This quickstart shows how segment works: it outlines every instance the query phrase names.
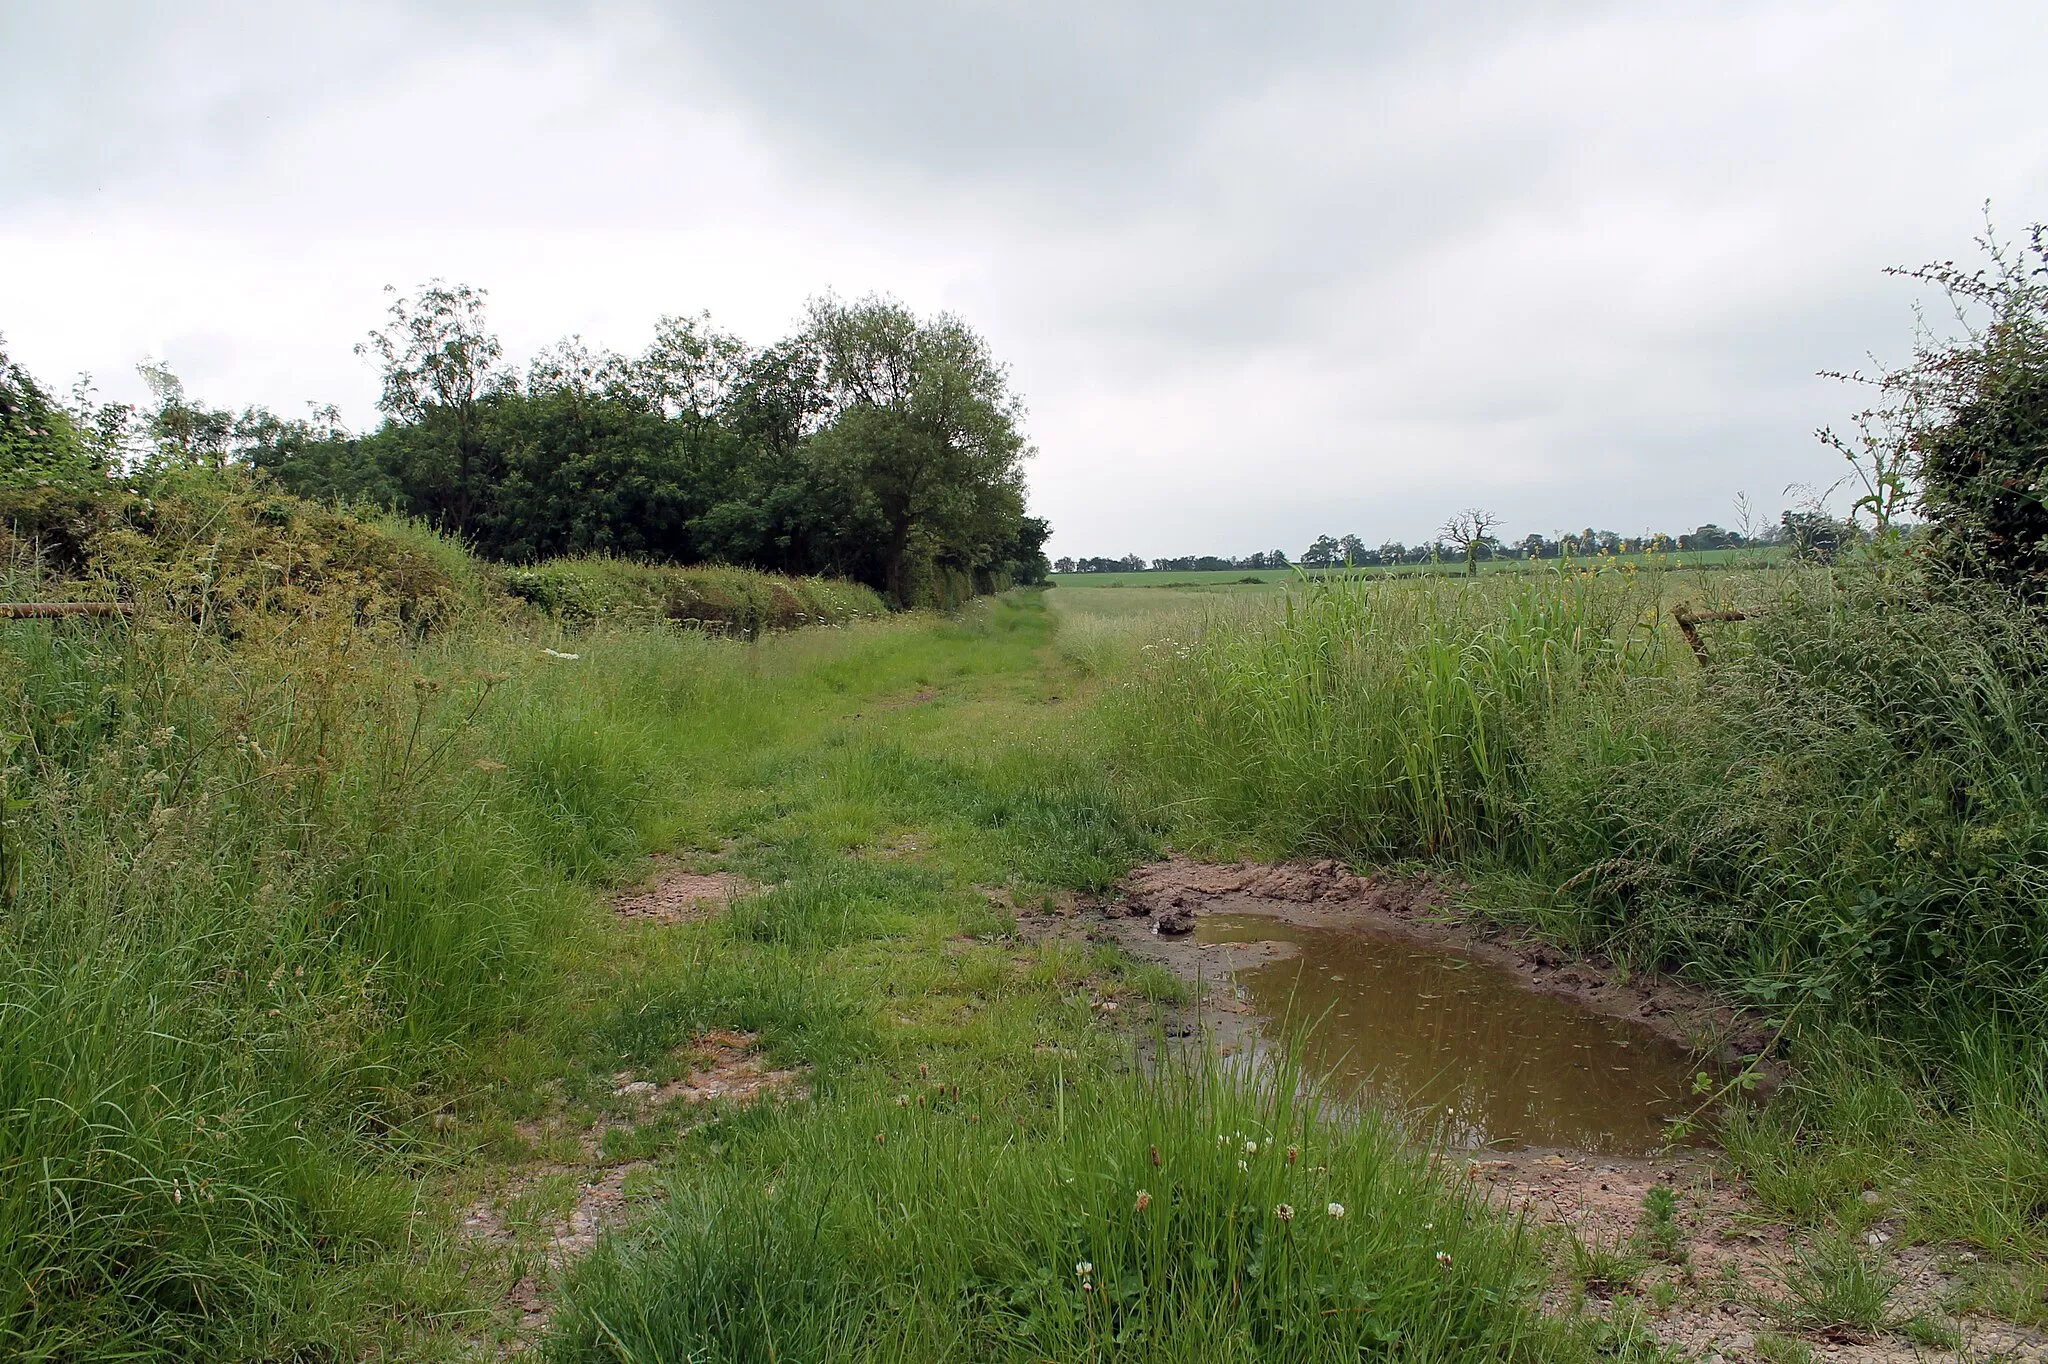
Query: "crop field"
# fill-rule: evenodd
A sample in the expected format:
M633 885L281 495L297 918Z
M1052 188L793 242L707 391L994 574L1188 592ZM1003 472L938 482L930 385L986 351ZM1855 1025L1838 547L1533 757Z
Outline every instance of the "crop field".
M1875 1244L1968 1246L1975 1258L1941 1311L2048 1325L2047 935L2048 657L2024 612L1907 563L1654 572L1625 564L1478 576L1292 578L1243 590L1065 581L940 613L894 613L847 585L568 561L512 576L407 523L363 522L198 480L157 490L146 535L109 537L95 579L64 579L16 543L4 595L24 601L121 590L133 615L0 621L7 824L0 875L0 1351L29 1360L355 1358L1324 1360L1405 1350L1440 1359L1655 1358L1660 1294L1713 1304L1720 1289L1678 1271L1610 1302L1584 1288L1602 1247L1524 1219L1364 1108L1298 1078L1158 1045L1200 998L1191 983L1092 930L1086 903L1169 850L1213 860L1311 858L1455 878L1462 909L1620 972L1678 976L1765 1024L1777 1093L1724 1109L1711 1134L1759 1218L1827 1262L1766 1295L1796 1336L1799 1292L1887 1281ZM1704 665L1670 621L1673 600L1746 612L1711 631ZM285 580L302 535L354 548Z

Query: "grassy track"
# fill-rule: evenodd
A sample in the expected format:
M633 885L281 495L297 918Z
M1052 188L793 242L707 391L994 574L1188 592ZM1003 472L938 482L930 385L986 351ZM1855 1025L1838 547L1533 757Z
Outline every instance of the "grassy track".
M1584 1342L1533 1314L1531 1247L1443 1191L1371 1124L1330 1129L1284 1095L1197 1070L1175 1087L1136 1079L1126 1021L1181 987L1077 941L1020 942L1008 905L1106 882L1156 848L1154 828L1117 792L1075 716L1093 682L1051 644L1043 602L1028 594L949 621L920 617L729 644L678 631L603 628L549 641L478 618L423 644L308 627L223 648L177 624L7 626L14 703L31 733L11 775L13 912L0 961L0 1108L11 1117L0 1150L0 1341L29 1359L460 1356L506 1337L505 1295L534 1262L481 1250L454 1232L458 1208L570 1161L660 1158L676 1198L639 1247L608 1249L574 1277L549 1353L556 1358L998 1358L1116 1349L1133 1358L1323 1358L1394 1333L1430 1352L1576 1357ZM687 1069L690 1042L711 1028L755 1033L767 1061L804 1068L813 1099L740 1113L635 1115L614 1093L621 1070L662 1082ZM713 923L642 926L614 921L596 892L658 846L772 887ZM553 1173L514 1200L514 1217L547 1224L575 1182ZM552 1136L602 1120L612 1128L594 1157Z

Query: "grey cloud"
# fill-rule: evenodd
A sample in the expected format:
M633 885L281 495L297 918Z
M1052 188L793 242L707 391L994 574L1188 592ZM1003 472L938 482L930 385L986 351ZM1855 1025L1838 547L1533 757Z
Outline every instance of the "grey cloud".
M1877 276L1881 265L1964 251L1976 201L1996 194L2008 224L2048 215L2048 142L2032 93L2048 12L2022 0L1933 12L1908 3L1532 4L918 3L465 4L422 6L13 6L0 15L0 226L26 203L95 205L101 187L149 182L148 210L209 224L209 189L244 181L239 214L288 160L376 136L383 158L488 156L484 179L435 196L436 231L414 274L473 275L477 258L531 278L474 278L509 298L563 264L514 245L464 258L464 231L550 231L549 243L601 242L620 218L657 243L669 215L729 211L715 180L699 192L684 112L729 120L791 188L770 201L778 230L815 213L819 237L866 230L878 274L834 278L798 246L785 264L787 292L897 290L933 252L959 257L936 302L962 309L1015 359L1044 447L1033 494L1066 552L1298 546L1319 529L1418 537L1454 503L1495 501L1523 529L1594 519L1621 529L1718 517L1737 487L1771 503L1786 482L1831 475L1810 429L1854 406L1811 374L1904 341L1910 295ZM404 243L419 217L369 165L336 183L364 224ZM603 78L566 94L545 84L550 54L572 50L600 63ZM406 91L419 126L352 125L386 88ZM271 319L221 317L176 333L256 337ZM606 152L629 98L647 153ZM443 82L459 102L437 125L431 92Z

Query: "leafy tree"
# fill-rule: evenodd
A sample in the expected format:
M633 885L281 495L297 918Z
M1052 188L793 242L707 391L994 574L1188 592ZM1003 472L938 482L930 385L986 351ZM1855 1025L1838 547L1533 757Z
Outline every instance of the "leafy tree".
M395 420L412 424L414 437L399 454L409 466L404 481L421 492L414 507L448 529L470 532L479 505L500 471L489 460L483 433L485 399L510 381L502 365L502 345L485 324L485 291L435 280L408 299L390 287L389 321L356 347L357 354L376 358L384 367L380 409Z
M1328 535L1320 535L1301 556L1300 562L1307 567L1325 568L1342 561L1342 548L1339 541Z
M1911 367L1880 380L1892 433L1902 428L1917 459L1921 508L1929 518L1937 551L1964 571L1986 576L2036 596L2048 594L2048 224L2036 224L2016 251L1988 232L1980 242L1989 264L1969 271L1950 261L1895 273L1942 288L1962 329L1961 336L1944 338L1922 333ZM1883 481L1858 506L1892 495Z
M807 333L823 360L824 385L832 403L831 422L812 439L823 460L870 499L882 522L883 590L899 605L912 601L912 556L957 567L984 560L1014 533L1023 508L1022 464L1030 453L1019 430L1021 404L1009 391L1006 370L994 360L984 340L950 314L924 322L894 301L874 297L849 305L830 297L812 302Z
M73 415L57 404L29 373L7 356L0 336L0 485L87 484L104 481L109 471L108 460L82 435Z
M1823 563L1832 562L1844 547L1854 540L1854 528L1817 506L1801 510L1786 510L1780 515L1784 542L1790 546L1795 557L1807 561Z
M227 410L209 408L189 400L182 381L162 362L146 360L137 369L152 394L152 405L144 415L143 425L153 446L152 467L199 466L218 471L225 468L239 453L236 416Z

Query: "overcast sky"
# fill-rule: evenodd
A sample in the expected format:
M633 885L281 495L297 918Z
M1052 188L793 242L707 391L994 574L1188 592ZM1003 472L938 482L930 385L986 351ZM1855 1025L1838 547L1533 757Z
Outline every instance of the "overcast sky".
M1499 511L1512 533L1593 525L1629 532L1729 521L1738 490L1775 512L1791 482L1832 483L1839 469L1810 433L1857 403L1814 371L1903 356L1915 294L1880 268L1969 254L1987 198L2007 232L2048 216L2048 123L2040 102L2048 4L2014 3L1241 4L1039 0L1026 3L319 4L0 2L0 330L12 355L51 382L90 369L108 396L138 397L137 360L164 358L211 404L337 402L354 425L374 423L375 374L351 347L382 316L382 286L444 277L485 287L508 352L521 358L562 335L637 351L658 314L701 310L756 342L786 333L811 294L889 292L921 310L953 309L988 336L1029 404L1032 507L1055 524L1054 554L1298 551L1318 532L1417 540L1467 504Z

